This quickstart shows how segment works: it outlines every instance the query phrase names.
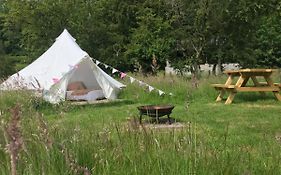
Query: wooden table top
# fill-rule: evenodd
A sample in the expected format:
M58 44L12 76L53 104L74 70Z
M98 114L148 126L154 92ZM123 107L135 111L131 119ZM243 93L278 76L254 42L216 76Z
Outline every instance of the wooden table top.
M227 74L243 73L270 73L278 71L277 69L241 69L239 70L228 70L223 72Z

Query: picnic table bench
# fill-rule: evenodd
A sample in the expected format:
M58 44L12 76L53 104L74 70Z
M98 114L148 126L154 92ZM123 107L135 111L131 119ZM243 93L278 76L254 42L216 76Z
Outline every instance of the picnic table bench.
M273 92L277 100L281 101L281 96L279 93L281 88L281 84L279 83L273 83L272 79L271 78L272 73L277 70L271 69L240 69L242 70L237 70L225 71L224 73L228 75L227 81L223 84L212 84L213 87L220 92L216 100L217 102L222 101L225 94L228 91L229 95L225 102L225 104L231 104L237 92L260 92L263 96L265 92ZM250 86L246 86L247 83L249 79L252 79L254 85ZM257 78L258 77L262 77L267 81L265 82L259 82ZM236 83L234 84L233 85L235 76L239 78L238 79Z

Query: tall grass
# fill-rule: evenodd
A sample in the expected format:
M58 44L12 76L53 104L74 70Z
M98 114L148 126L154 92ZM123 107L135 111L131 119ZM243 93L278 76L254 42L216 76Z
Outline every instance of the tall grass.
M0 92L0 128L0 174L11 174L10 154L7 148L9 141L5 135L7 127L13 114L9 109L19 105L20 124L18 128L23 140L23 146L18 152L18 159L16 163L17 174L122 174L281 174L281 147L278 139L281 135L280 120L281 106L270 95L266 98L261 100L257 93L249 100L250 94L239 94L231 106L213 102L217 94L210 86L210 83L224 82L226 77L207 77L200 80L198 89L192 89L189 78L160 75L156 77L146 77L138 76L137 78L168 93L174 93L173 97L166 95L161 97L155 92L149 92L136 84L129 84L119 97L127 100L122 102L91 106L72 106L68 103L57 105L51 105L36 98L27 92ZM138 117L137 106L147 104L164 104L175 104L172 117L181 122L185 126L179 129L154 129L134 123L132 119Z

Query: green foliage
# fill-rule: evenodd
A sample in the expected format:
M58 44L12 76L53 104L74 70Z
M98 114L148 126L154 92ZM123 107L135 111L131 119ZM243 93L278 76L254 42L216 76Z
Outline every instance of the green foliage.
M140 10L137 14L137 23L138 27L137 27L132 30L131 41L128 46L127 57L131 59L132 64L138 63L141 67L142 72L152 72L152 68L151 66L154 57L157 61L157 64L161 65L163 69L165 65L165 61L169 58L169 54L172 44L173 39L169 35L172 29L170 24L168 20L166 20L150 8L145 8Z
M0 1L0 45L1 65L6 65L12 62L18 62L11 65L10 71L1 71L1 78L18 70L16 66L30 63L47 49L66 27L76 39L79 45L93 57L124 71L135 71L141 68L144 73L163 70L166 60L170 60L173 66L181 70L188 69L196 73L199 64L207 62L215 64L219 63L238 62L244 67L280 67L280 61L280 26L280 2L276 0L266 0L262 1L248 0L225 1L213 0L175 0L171 1L165 0L161 1L143 0L139 1L133 0L77 0L73 1L63 0L44 0L40 1L34 0L26 1L11 0L7 1ZM157 59L157 65L151 65L153 59ZM25 56L24 60L20 57L9 57L12 56Z
M257 55L257 64L262 67L266 66L267 67L280 67L281 65L281 32L280 34L281 29L280 14L279 15L275 13L268 17L261 20L260 27L256 34L257 40L257 49L255 50Z

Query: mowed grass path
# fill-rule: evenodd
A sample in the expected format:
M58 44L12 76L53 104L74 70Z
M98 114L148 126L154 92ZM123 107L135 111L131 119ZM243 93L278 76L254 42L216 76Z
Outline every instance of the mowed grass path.
M105 104L80 106L73 106L65 104L56 107L44 104L39 104L39 112L43 114L50 130L51 135L56 143L64 143L80 165L87 167L95 174L281 174L281 102L276 101L273 95L269 93L264 98L257 93L241 93L236 96L233 104L227 105L215 102L217 92L210 87L211 83L223 82L226 77L217 77L201 78L198 89L191 88L189 79L173 77L165 77L138 77L146 82L167 92L171 92L175 95L161 97L156 93L149 94L146 90L136 84L130 85L122 92L121 97L124 101ZM156 130L145 128L135 129L130 128L132 118L138 117L137 106L147 104L174 104L175 108L171 116L179 122L183 123L186 127L182 129L168 129ZM46 165L50 167L44 170L35 164L33 169L29 170L23 165L18 168L27 174L45 173L58 174L70 174L74 173L69 167L62 156L52 153L45 153L37 157L29 157L31 163L46 160ZM41 148L32 148L34 152L43 152Z

